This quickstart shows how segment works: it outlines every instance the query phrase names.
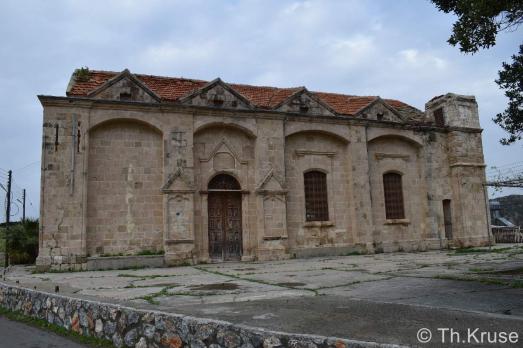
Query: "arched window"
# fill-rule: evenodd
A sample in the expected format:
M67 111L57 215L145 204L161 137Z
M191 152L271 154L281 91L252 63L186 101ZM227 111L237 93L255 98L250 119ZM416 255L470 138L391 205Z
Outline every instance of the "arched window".
M397 173L385 173L383 176L383 182L385 202L386 219L405 219L402 185L402 176Z
M306 221L329 221L326 175L325 173L318 171L309 171L304 174L304 178Z

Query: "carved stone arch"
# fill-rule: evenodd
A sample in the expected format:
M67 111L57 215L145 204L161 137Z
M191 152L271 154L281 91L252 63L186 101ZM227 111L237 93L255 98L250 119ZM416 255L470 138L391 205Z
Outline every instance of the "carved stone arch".
M231 185L235 186L228 189L233 190L241 190L242 186L241 181L236 174L228 171L220 171L211 176L207 181L206 187L209 189L213 189L212 187L216 184L220 184L216 182L221 178L234 179L235 183L231 180Z
M409 135L391 133L393 134L386 133L384 134L379 134L374 136L370 136L368 139L369 144L378 140L389 139L398 139L406 142L410 144L419 149L419 148L423 147L423 143L419 140Z
M328 130L320 129L299 129L301 130L292 131L288 133L285 135L286 139L292 136L300 135L300 134L304 135L311 134L311 135L315 134L319 134L325 136L331 137L337 140L346 145L346 144L350 143L349 139L339 134L332 132Z
M309 168L303 171L303 175L304 174L315 171L316 172L320 172L327 175L329 174L329 171L325 169L321 168L317 168L313 167L315 168Z
M241 131L242 132L250 139L255 139L256 137L255 133L251 130L239 124L231 122L211 122L201 125L195 129L194 134L195 136L199 133L210 128L215 128L213 127L222 128L228 128Z
M126 117L115 117L117 118L103 119L105 120L96 121L90 124L90 128L87 131L87 133L93 132L95 130L106 125L117 123L136 123L144 125L150 128L161 135L163 135L163 131L161 129L160 125L155 124L152 122L136 118Z

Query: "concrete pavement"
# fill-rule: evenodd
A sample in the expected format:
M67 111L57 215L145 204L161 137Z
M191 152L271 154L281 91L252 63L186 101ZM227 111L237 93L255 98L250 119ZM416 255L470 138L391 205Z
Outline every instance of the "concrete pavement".
M7 280L28 287L51 291L58 285L62 294L146 308L210 318L289 332L326 335L386 343L417 344L416 333L423 326L436 332L438 328L447 327L463 330L473 325L485 330L518 330L523 337L523 250L522 246L502 245L493 249L471 250L467 252L440 251L334 257L266 262L227 263L182 267L133 270L32 274L30 268L17 267L8 271Z

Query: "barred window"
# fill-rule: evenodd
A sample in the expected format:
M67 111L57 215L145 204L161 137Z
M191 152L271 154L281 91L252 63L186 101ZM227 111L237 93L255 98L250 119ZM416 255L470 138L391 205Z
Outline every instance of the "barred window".
M395 173L387 173L383 175L383 183L384 189L385 205L386 219L405 219L404 208L403 196L402 187L402 175Z
M319 171L309 171L304 174L305 201L306 221L329 221L328 208L326 174Z
M444 117L443 108L439 108L434 111L434 117L436 126L440 127L444 127L445 125L445 121Z

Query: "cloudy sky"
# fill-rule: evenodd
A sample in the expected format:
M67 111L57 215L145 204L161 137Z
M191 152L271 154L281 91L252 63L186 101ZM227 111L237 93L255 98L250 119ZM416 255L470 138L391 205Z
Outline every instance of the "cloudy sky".
M35 95L64 95L71 74L75 68L86 66L92 69L121 71L125 68L138 73L186 77L210 80L219 77L228 82L268 85L283 87L305 86L309 89L360 95L379 95L383 97L399 99L423 110L425 102L434 96L449 92L475 95L479 104L485 155L488 166L500 166L523 161L523 142L510 146L501 146L498 141L505 133L490 120L505 108L506 100L494 82L502 61L509 61L521 42L523 30L501 34L495 48L472 55L464 55L446 43L455 17L438 12L429 1L346 1L284 1L280 0L210 1L93 1L2 1L0 8L1 47L0 52L0 183L3 170L14 169L15 193L26 187L29 200L28 215L38 216L42 115L42 108Z

